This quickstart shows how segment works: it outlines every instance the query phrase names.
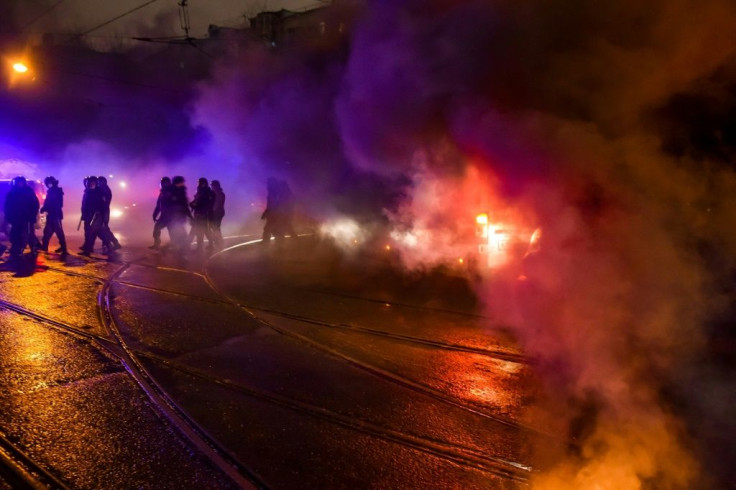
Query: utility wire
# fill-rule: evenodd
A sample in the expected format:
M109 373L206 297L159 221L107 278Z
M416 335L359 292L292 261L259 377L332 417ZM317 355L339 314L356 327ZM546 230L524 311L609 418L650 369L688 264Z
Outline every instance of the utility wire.
M24 31L26 30L36 22L42 18L53 10L61 4L65 2L67 0L59 0L54 4L50 7L45 10L29 22L22 30Z
M193 47L199 52L211 59L214 59L215 57L206 51L196 44L195 44L194 40L191 40L189 44Z
M98 29L114 22L128 15L149 5L159 0L150 0L146 2L107 21L100 24L78 35L78 37L84 36Z

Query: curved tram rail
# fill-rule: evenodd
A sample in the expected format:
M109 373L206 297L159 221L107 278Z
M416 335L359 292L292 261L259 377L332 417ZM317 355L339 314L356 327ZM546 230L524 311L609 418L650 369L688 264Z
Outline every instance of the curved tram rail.
M135 261L124 263L105 279L90 275L71 273L71 274L90 278L102 284L97 296L97 306L100 321L110 338L86 332L75 326L49 318L4 300L0 300L0 308L25 316L70 335L80 337L117 358L124 368L150 400L155 408L204 456L241 488L265 488L259 477L232 457L225 449L178 406L149 374L137 359L137 354L126 345L115 323L110 310L110 288L115 279ZM19 448L0 438L0 463L5 463L10 481L18 481L31 488L66 488L59 478L37 465Z
M263 309L240 303L224 294L215 286L207 272L208 262L215 256L241 246L248 245L253 241L232 246L210 257L203 266L203 272L138 264L141 258L125 262L106 278L47 266L50 271L91 279L101 284L97 299L99 320L109 334L109 338L92 334L70 325L43 316L0 299L0 306L71 334L83 337L116 357L162 415L188 439L192 445L242 488L265 488L266 485L256 473L234 457L180 407L148 372L139 359L146 358L193 377L348 428L412 448L473 468L520 483L526 482L532 469L526 465L493 457L452 443L428 439L371 423L354 417L347 416L282 396L241 386L229 380L219 378L173 362L150 353L132 349L126 344L111 311L110 291L114 283L158 293L175 295L209 303L234 305L261 324L283 335L289 336L380 378L429 396L435 400L534 435L552 437L537 430L487 412L420 383L353 358L290 330L278 327L258 317L258 311L331 328L338 328L387 338L396 342L421 344L433 348L465 351L514 362L530 362L524 356L400 335L385 331L353 325L333 324L284 312ZM132 265L179 272L196 276L203 280L221 299L208 298L119 280L119 276ZM54 476L39 468L34 474L43 475L43 486L64 487ZM35 468L29 459L21 467ZM376 300L356 298L371 302ZM101 260L89 257L89 261ZM23 454L16 448L15 453Z

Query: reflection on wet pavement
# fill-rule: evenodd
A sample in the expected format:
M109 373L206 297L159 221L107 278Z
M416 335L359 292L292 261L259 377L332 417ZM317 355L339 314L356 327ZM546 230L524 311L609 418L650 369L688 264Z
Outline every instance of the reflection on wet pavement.
M385 265L337 258L333 251L302 240L298 248L243 247L181 263L141 249L129 248L114 262L74 258L64 263L39 257L38 271L22 279L0 273L0 294L14 312L3 312L2 387L11 395L1 402L0 413L8 414L0 429L8 432L36 459L81 487L110 486L116 472L130 473L125 482L170 481L178 486L226 487L232 483L205 460L177 430L160 421L154 402L145 395L113 352L101 347L118 342L175 404L219 444L251 478L277 488L350 488L376 485L385 488L516 488L527 479L533 462L528 450L533 439L546 436L525 426L523 413L534 393L534 378L526 359L503 330L490 327L463 279L444 275L402 277ZM38 323L46 319L57 322L67 333ZM187 453L197 463L183 471ZM95 448L94 457L83 459L86 447ZM25 310L38 316L23 318Z
M164 487L187 483L192 486L209 485L226 488L230 485L227 479L209 466L207 462L192 456L183 441L161 422L144 395L127 375L119 362L99 349L91 348L89 342L11 313L0 310L0 384L7 394L0 399L0 411L3 415L2 430L12 442L22 448L32 460L61 475L71 487L82 488L138 487L157 480Z

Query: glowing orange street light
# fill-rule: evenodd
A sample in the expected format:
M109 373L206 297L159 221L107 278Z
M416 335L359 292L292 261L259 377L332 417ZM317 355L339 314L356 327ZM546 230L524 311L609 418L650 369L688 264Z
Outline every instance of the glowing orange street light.
M12 88L17 85L26 84L35 80L36 76L35 69L31 64L27 62L25 57L17 57L13 59L3 58L3 71L7 71L9 76L8 79L9 88Z
M29 68L25 63L21 62L15 62L12 66L13 70L18 73L27 73L29 70Z

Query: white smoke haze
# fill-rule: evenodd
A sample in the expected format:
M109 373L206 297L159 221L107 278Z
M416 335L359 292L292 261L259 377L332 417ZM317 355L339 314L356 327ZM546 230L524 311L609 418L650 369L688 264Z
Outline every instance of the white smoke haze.
M347 250L354 249L359 250L366 240L370 238L370 234L363 225L352 219L345 217L339 217L322 223L319 230L322 234L331 238L340 247Z

